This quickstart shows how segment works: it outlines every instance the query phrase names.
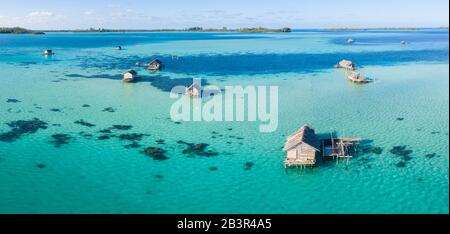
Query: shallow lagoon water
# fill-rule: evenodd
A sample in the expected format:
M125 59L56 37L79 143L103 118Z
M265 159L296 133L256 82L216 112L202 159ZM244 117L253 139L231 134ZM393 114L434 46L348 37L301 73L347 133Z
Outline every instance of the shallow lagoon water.
M449 77L448 54L448 30L353 32L328 32L311 30L284 34L186 33L81 34L55 33L44 35L0 35L0 135L14 130L5 123L36 118L47 123L47 128L24 134L12 142L0 141L0 212L5 213L344 213L448 213L448 154ZM166 90L196 76L213 85L279 85L279 127L274 133L259 133L257 122L172 122L168 111L173 101ZM312 125L318 133L328 134L332 128L341 136L359 136L370 141L371 146L382 148L382 154L370 153L357 155L346 169L330 161L321 163L311 171L285 170L282 163L284 154L281 150L286 136L305 123ZM139 61L144 62L155 57L161 57L168 67L159 73L150 73L138 68L143 77L139 83L125 84L120 81L121 73ZM346 81L344 72L333 68L334 63L346 57L353 59L374 82L363 86L352 84ZM178 141L209 144L206 149L219 154L211 157L183 153L187 146ZM166 160L156 160L142 153L145 147L159 147L165 151ZM397 145L412 151L407 158L389 152ZM44 48L51 48L57 53L49 59L40 55ZM114 125L132 125L127 131L110 127ZM357 42L350 46L343 43L350 36ZM112 48L119 44L126 48L120 52ZM400 45L401 40L410 41L408 45ZM125 147L135 143L141 147ZM8 102L10 98L21 102Z

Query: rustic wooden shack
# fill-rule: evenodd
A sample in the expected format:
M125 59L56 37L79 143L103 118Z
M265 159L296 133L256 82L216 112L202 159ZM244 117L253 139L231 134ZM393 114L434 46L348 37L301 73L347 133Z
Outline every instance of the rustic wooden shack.
M353 71L352 73L351 71L349 75L348 73L347 79L355 83L368 83L371 81L369 80L363 76L360 72L357 72Z
M161 61L157 59L156 59L154 60L149 63L144 65L144 66L148 68L146 69L157 71L155 70L159 70L161 69L163 65Z
M286 167L294 166L305 167L311 167L315 165L316 161L316 156L320 149L321 144L318 138L315 133L315 130L311 128L307 125L304 126L288 137L286 141L285 145L283 149L287 154L284 162Z
M127 72L123 74L123 79L121 79L125 82L131 82L136 81L134 80L138 78L138 75L136 71L132 70L128 70Z
M356 66L352 61L348 60L344 60L346 59L342 60L335 66L338 68L343 68L349 70L356 70Z

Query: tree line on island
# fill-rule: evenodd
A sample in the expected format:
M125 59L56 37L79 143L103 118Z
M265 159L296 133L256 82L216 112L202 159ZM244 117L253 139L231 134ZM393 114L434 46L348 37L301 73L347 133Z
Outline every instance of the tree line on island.
M45 34L45 32L237 32L250 33L273 32L281 32L285 33L293 31L290 28L286 27L278 29L274 29L261 27L230 29L226 27L216 29L218 28L211 28L193 27L182 29L116 29L94 28L85 29L65 30L45 30L39 31L35 30L31 30L19 27L0 27L0 33L21 34Z
M0 33L7 34L46 34L42 31L31 30L19 27L0 27Z

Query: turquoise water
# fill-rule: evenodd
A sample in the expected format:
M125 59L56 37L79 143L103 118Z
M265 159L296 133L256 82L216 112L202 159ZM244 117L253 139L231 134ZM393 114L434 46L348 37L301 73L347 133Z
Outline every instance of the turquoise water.
M0 35L0 213L449 213L449 144L448 139L449 93L448 30L327 32L316 30L304 30L286 34L188 33L51 33L44 35ZM195 77L204 79L208 83L222 87L226 85L279 85L279 127L274 133L260 133L256 122L172 122L169 112L173 99L169 98L169 91L174 85L187 84ZM362 152L353 158L348 169L331 161L321 163L312 170L284 170L282 149L286 136L308 122L319 134L328 134L332 128L341 136L358 136L365 139L364 148L381 147L382 154ZM142 77L139 83L125 84L120 81L121 74L139 61L143 63L157 57L167 65L163 71L154 74L137 67ZM360 64L362 72L375 81L365 86L348 83L343 71L334 69L333 65L344 57ZM179 140L190 143L207 143L207 149L219 153L210 157L183 153L187 146ZM139 152L150 145L165 150L166 160L156 160ZM47 47L57 52L54 56L46 58L40 54ZM142 134L140 139L132 141L124 139L131 133ZM108 129L113 125L131 125L129 130ZM402 155L396 155L389 151L406 145ZM348 36L355 39L355 45L344 44ZM17 120L28 120L38 119L25 126ZM117 51L112 48L121 44L125 50ZM54 142L53 134L63 134ZM405 45L399 44L402 39L411 43ZM84 125L74 122L84 119ZM107 135L109 139L97 139Z

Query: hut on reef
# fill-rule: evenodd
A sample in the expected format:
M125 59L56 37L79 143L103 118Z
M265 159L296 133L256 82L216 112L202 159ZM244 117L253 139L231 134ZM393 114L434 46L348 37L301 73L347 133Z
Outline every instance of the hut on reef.
M361 138L334 138L332 132L329 139L325 138L320 139L316 134L314 129L307 125L305 125L287 138L283 151L287 153L285 160L284 159L285 168L293 166L302 167L300 168L313 167L316 163L316 157L320 151L323 158L331 158L336 159L336 164L337 166L340 160L346 160L346 166L348 166L349 161L357 151L357 147L362 140Z
M45 49L47 50L44 50L43 55L48 56L48 55L52 55L55 53L51 50L49 49Z
M356 70L356 66L352 61L346 60L342 60L335 66L339 68L343 68L349 70Z
M347 40L347 44L353 44L354 42L355 41L351 38L350 38Z
M307 125L304 126L288 137L285 143L283 150L287 153L286 157L284 161L285 167L295 166L306 167L311 167L315 165L316 161L316 156L320 149L321 144L318 138L315 133L315 130L311 128Z
M187 87L185 92L186 94L187 95L193 97L200 97L201 95L201 89L200 85L194 82L191 86Z
M132 82L136 79L138 78L137 72L133 70L128 70L127 72L123 74L123 79L121 79L125 82Z
M366 78L359 72L352 71L352 73L351 71L349 75L348 73L347 79L355 83L369 83L369 80Z
M116 50L122 50L122 46L116 46L116 48L115 46Z
M149 63L144 65L146 67L150 70L159 70L161 69L163 65L161 61L157 59L154 60Z

